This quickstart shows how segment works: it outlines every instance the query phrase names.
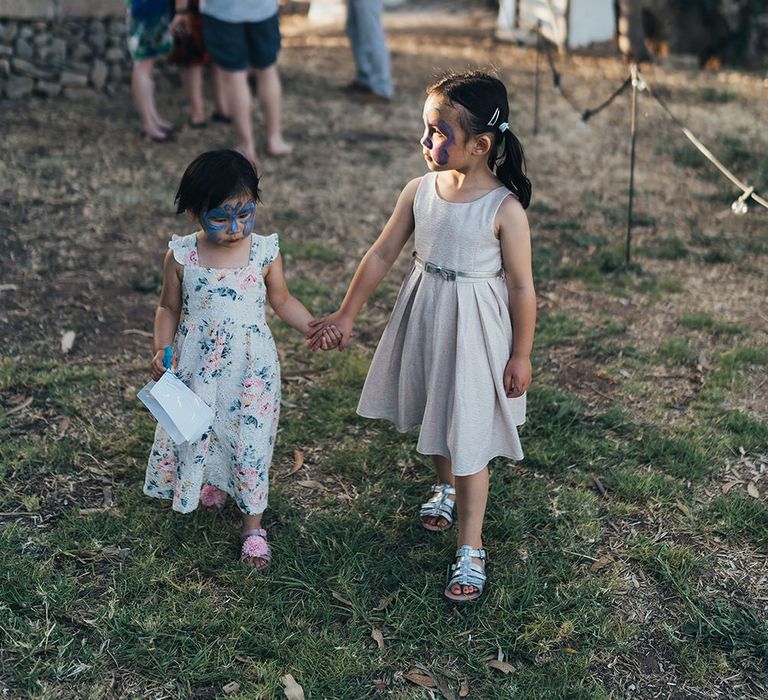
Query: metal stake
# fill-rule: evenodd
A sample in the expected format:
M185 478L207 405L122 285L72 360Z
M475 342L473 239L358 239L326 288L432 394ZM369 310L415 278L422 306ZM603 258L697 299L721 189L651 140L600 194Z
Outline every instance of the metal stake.
M534 115L533 134L534 136L538 135L539 129L539 115L540 93L540 66L541 44L541 23L540 19L537 23L536 32L536 52L535 85L535 94Z
M633 216L634 184L634 176L636 156L636 138L638 95L639 78L638 65L633 63L631 67L632 91L631 134L630 171L626 240L625 259L626 266L629 266L631 258L631 244Z

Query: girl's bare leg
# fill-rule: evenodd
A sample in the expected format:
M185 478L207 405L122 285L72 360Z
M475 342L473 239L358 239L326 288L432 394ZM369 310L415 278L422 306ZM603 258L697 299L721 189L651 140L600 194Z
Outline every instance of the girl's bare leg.
M436 475L436 484L448 484L455 486L454 477L452 473L450 460L440 455L431 455L432 460ZM434 527L443 528L447 528L449 524L445 519L438 516L424 518L424 522ZM453 496L447 496L448 500L455 500Z
M458 518L458 546L469 545L474 549L482 549L482 530L488 497L489 483L489 471L487 466L480 471L472 475L455 477L456 503ZM477 591L473 585L465 586L453 585L450 590L457 595L469 595ZM481 566L485 565L481 559L473 558L474 562Z
M241 533L245 533L249 530L257 529L261 529L262 515L263 514L253 515L254 516L243 514ZM260 568L268 563L268 560L257 557L253 557L245 560L245 563L256 568Z

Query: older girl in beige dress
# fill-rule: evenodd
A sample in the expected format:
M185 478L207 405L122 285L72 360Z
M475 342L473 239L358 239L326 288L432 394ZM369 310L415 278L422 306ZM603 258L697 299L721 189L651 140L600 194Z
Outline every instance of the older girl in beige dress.
M389 419L402 432L421 426L416 450L431 457L437 474L432 497L420 508L421 524L430 531L449 529L458 510L458 549L444 596L459 603L480 598L486 581L482 530L489 485L488 462L497 455L519 460L524 456L516 428L525 421L526 391L533 377L530 358L536 315L529 230L525 212L531 193L522 147L508 126L508 94L501 80L480 72L448 75L428 88L423 114L424 132L420 142L429 173L407 183L383 232L363 257L339 310L314 324L313 346L320 347L322 328L332 323L342 332L341 350L348 344L356 314L388 272L413 233L414 237L413 265L403 281L391 318L375 353L357 410L364 417Z

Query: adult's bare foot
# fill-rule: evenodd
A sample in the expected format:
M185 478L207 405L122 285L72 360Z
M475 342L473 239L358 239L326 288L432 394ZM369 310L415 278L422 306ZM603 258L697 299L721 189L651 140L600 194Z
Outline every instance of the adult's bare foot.
M273 140L267 144L266 152L269 157L282 157L291 154L293 150L293 146L281 139L277 140Z

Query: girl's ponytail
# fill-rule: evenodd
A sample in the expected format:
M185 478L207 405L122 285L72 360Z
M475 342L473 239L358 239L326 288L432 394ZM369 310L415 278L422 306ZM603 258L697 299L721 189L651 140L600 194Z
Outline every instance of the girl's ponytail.
M517 197L524 209L529 206L532 192L532 185L526 174L526 164L522 145L517 137L508 127L493 140L496 147L489 157L488 164L502 183Z
M454 104L464 108L464 127L468 135L478 136L489 132L494 136L488 159L489 167L499 179L518 199L523 207L527 208L531 199L532 185L526 174L525 158L521 142L508 127L509 107L506 87L499 79L479 71L467 71L462 73L448 74L427 88L427 94L438 94Z

